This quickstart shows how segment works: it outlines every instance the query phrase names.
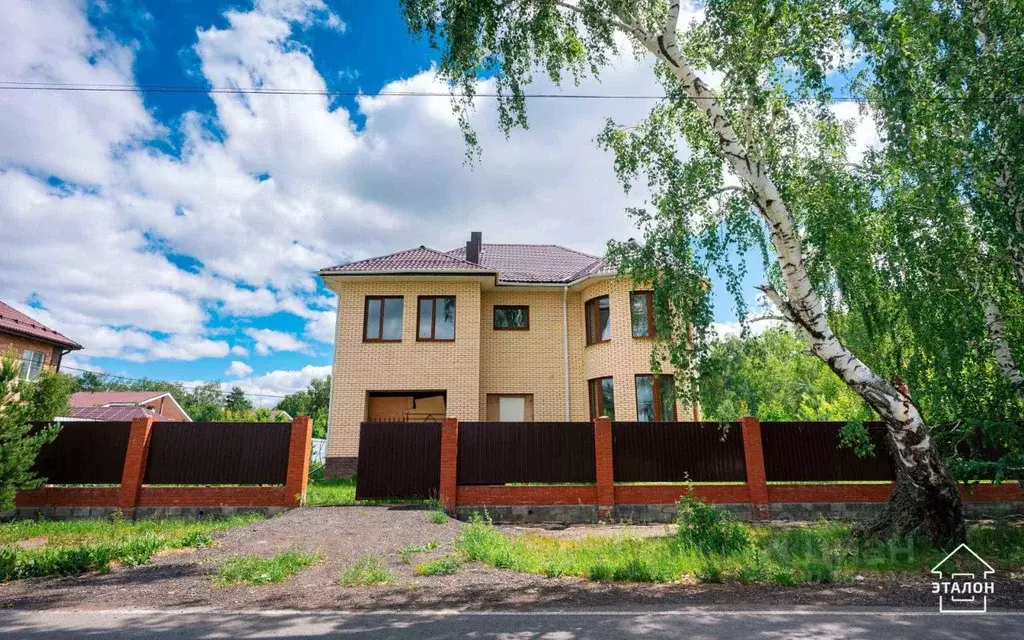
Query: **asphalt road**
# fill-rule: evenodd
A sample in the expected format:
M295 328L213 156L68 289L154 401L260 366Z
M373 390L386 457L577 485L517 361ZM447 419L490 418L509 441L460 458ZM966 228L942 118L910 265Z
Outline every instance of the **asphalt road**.
M932 610L849 610L817 611L803 610L733 611L711 608L692 608L676 610L565 612L387 612L365 613L282 611L230 611L217 609L85 611L22 611L0 610L0 638L51 640L70 638L109 638L119 640L165 640L186 638L394 638L423 640L441 638L571 640L636 638L686 638L744 640L795 638L836 639L973 639L1024 638L1024 612L996 612L980 615L944 615Z

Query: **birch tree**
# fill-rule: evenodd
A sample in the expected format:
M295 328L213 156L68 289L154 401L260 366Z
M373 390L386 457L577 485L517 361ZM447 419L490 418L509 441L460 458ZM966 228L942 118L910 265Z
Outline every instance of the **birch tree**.
M915 203L920 210L941 213L945 208L968 225L971 245L961 250L960 256L977 251L977 259L961 259L965 266L973 262L979 269L959 274L960 283L971 288L968 298L977 304L999 372L1020 399L1024 400L1024 379L1011 345L1018 327L1007 328L1007 311L1017 316L1024 287L1024 183L1019 179L1024 169L1024 37L1024 13L1019 3L987 0L898 0L894 2L868 1L852 3L851 24L859 42L863 44L867 63L862 82L886 139L885 161L910 184L933 186L913 192L926 198Z
M836 0L782 0L770 4L754 0L707 2L703 23L681 33L679 0L402 0L412 31L424 33L442 51L438 71L458 95L452 102L472 146L476 141L467 123L478 80L491 76L498 92L499 121L506 128L528 125L523 89L538 70L557 82L600 71L620 49L620 43L656 61L655 71L667 95L644 122L629 131L610 124L601 141L616 153L616 169L626 185L645 176L652 194L650 208L632 212L651 235L651 242L619 246L616 256L638 267L629 275L650 277L659 293L656 322L663 328L695 320L699 329L709 321L706 289L707 257L726 248L707 218L716 216L743 241L758 243L775 258L773 278L761 288L781 315L802 333L814 353L885 421L899 477L887 507L871 531L877 535L922 535L945 547L963 541L965 532L960 495L918 410L905 392L870 369L839 339L830 324L822 294L832 289L835 274L813 259L815 250L829 245L824 225L810 231L805 223L812 219L839 222L830 232L844 233L843 214L853 216L870 193L841 168L842 131L827 114L828 76L845 34L842 3ZM713 91L700 68L712 68L725 74L721 86ZM685 349L674 348L672 357L685 364Z

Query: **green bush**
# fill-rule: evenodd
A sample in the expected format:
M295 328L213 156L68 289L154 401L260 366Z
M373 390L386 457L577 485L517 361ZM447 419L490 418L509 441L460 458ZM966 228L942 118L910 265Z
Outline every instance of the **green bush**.
M323 555L296 551L289 551L270 558L255 556L232 556L226 561L213 581L214 587L226 587L240 584L259 585L283 582L292 575L311 565L323 561Z
M431 512L428 518L428 521L433 524L439 525L443 525L447 523L449 519L447 515L444 511L440 509L436 509Z
M455 555L450 555L443 558L418 564L414 569L415 574L423 576L446 575L450 575L454 573L460 568L463 563L462 559Z
M676 539L681 545L698 550L704 553L726 555L743 550L750 545L750 540L744 527L731 519L729 514L689 495L681 498L677 505L678 514Z
M344 586L366 586L391 583L394 579L392 574L388 571L381 560L373 556L364 556L357 558L355 564L340 575L339 583Z

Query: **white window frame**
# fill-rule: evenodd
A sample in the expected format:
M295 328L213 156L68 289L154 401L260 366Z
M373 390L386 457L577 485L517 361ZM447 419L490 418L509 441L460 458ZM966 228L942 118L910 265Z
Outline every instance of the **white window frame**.
M45 353L29 349L25 349L23 353L21 367L21 376L23 380L34 380L38 377L45 365Z

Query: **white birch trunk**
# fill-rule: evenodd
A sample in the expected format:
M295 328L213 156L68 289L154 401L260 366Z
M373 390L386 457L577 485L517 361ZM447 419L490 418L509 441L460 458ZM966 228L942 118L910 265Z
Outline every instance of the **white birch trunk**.
M1005 335L1005 330L1000 310L991 296L985 295L982 302L988 334L992 343L996 362L1002 376L1009 382L1020 399L1024 401L1024 377L1016 363Z
M814 290L805 268L801 240L791 215L764 163L750 153L734 129L723 107L677 46L676 34L680 5L679 0L671 0L661 35L650 35L626 12L620 11L611 23L624 29L668 67L686 94L703 113L707 122L717 137L719 152L743 183L751 199L768 225L785 285L784 295L767 286L763 289L780 311L803 332L815 353L883 418L900 468L901 480L890 503L894 511L910 506L925 518L947 519L946 523L925 524L935 541L962 541L964 534L961 500L955 484L939 458L922 417L909 398L864 365L835 335L829 326L821 299ZM895 499L902 490L904 500Z

